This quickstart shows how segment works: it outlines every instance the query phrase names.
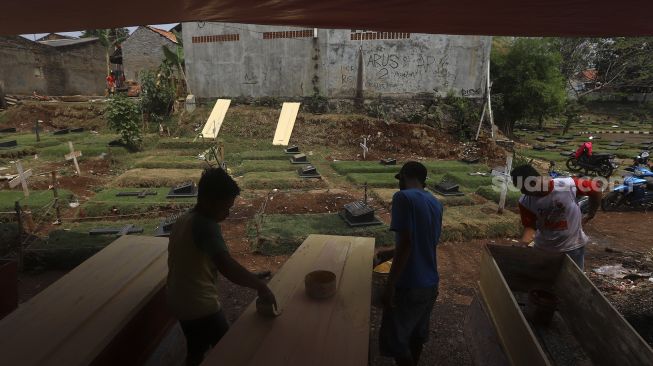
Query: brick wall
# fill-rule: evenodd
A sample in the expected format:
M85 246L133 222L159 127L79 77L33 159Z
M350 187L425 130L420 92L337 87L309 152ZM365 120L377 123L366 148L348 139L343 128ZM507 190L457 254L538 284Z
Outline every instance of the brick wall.
M164 45L173 51L176 49L177 45L168 39L144 27L138 27L122 45L123 57L123 62L126 78L130 80L138 80L143 71L148 70L156 70L160 65L164 57L162 49Z

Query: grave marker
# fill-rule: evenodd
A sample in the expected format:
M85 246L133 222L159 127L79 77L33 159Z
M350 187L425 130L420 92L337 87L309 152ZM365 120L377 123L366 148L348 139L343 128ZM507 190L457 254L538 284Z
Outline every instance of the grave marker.
M143 198L149 195L157 195L157 191L142 190L139 192L118 192L115 197L123 197L134 196L139 198Z
M70 153L64 156L67 161L69 160L73 160L75 168L77 172L78 176L81 176L81 172L78 163L77 158L82 156L82 155L81 151L75 151L73 145L73 144L70 140L68 143L70 151Z
M37 120L35 123L35 129L34 129L36 137L36 142L40 142L39 125L39 124L43 122L41 120Z
M453 182L447 181L442 181L433 187L433 190L437 193L443 196L462 196L465 194L459 191L459 185Z
M72 133L80 133L84 132L85 129L82 127L78 127L80 128L74 128L69 131Z
M343 210L339 212L340 217L351 227L369 226L382 224L381 220L375 216L375 209L367 204L368 196L367 192L368 188L367 182L364 185L364 200L350 203L344 205Z
M301 178L321 178L321 175L320 175L315 167L311 165L306 166L298 169L298 173Z
M503 176L503 180L501 188L498 211L499 214L503 214L507 192L509 180L510 180L510 174L512 167L512 163L513 157L509 154L506 159L506 164Z
M397 159L391 158L387 158L382 160L379 162L383 165L396 165L397 163Z
M366 160L366 155L369 151L369 149L367 146L367 138L364 137L363 139L363 143L360 144L360 146L363 150L363 160Z
M293 156L292 156L290 160L291 164L307 164L309 163L306 155L304 154L297 154Z
M158 237L167 237L170 235L172 228L178 219L189 211L185 211L180 213L172 215L173 216L168 217L161 221L155 230L154 235Z
M17 161L16 164L18 175L9 181L9 188L15 188L19 184L21 184L25 197L29 197L29 192L27 184L27 180L32 174L32 170L28 169L27 171L23 171L22 165L20 161Z
M57 130L53 132L53 135L62 135L70 133L70 129L66 128L58 130Z
M8 141L0 142L0 148L12 148L18 146L17 141L18 140L12 140Z
M15 133L17 131L15 127L8 127L10 128L6 128L0 129L0 133Z
M299 147L295 145L291 146L284 150L286 154L298 154L299 152Z
M193 181L189 181L178 185L172 188L167 195L166 198L174 198L193 197L197 197L197 187Z
M287 146L294 127L295 122L301 103L283 103L282 109L280 115L275 133L273 140L273 145L278 145Z

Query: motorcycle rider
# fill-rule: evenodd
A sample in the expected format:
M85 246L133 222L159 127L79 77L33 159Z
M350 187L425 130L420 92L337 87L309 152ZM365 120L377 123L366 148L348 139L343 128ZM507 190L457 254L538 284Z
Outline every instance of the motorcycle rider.
M547 176L542 176L533 166L526 164L515 168L511 173L513 184L520 189L523 194L519 201L519 208L522 222L524 229L520 244L526 246L534 240L534 247L546 251L567 254L582 270L584 267L585 245L590 241L581 226L594 217L601 203L602 196L600 182L585 178L569 177L554 178ZM584 218L576 201L576 196L589 196L589 211Z

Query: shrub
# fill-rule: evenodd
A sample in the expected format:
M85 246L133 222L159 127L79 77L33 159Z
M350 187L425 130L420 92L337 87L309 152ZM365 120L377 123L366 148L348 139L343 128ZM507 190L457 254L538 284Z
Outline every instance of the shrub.
M170 78L160 76L151 71L146 71L141 77L141 104L143 112L149 116L149 120L153 122L159 123L163 121L164 117L170 115L175 98L175 90Z
M134 148L138 148L142 141L142 137L139 125L141 117L141 112L137 104L125 96L119 94L111 98L105 112L110 128L114 130L120 134L122 142L129 147Z

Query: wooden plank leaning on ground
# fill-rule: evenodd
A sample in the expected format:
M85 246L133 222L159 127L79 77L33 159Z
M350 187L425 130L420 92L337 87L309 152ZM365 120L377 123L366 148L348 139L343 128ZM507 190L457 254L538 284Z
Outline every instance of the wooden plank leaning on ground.
M0 353L2 364L27 366L59 365L74 366L91 364L94 360L133 317L164 286L167 272L167 238L125 236L118 239L30 300L0 322Z
M323 235L310 235L289 259L269 283L277 298L282 314L276 318L267 318L257 314L255 303L251 304L234 324L226 335L210 353L202 365L208 366L227 365L233 366L258 365L274 366L279 365L313 365L366 366L368 360L372 265L374 239ZM338 291L334 297L320 301L308 298L304 291L304 275L318 269L332 270L337 276Z
M644 340L579 269L569 257L565 256L558 278L555 284L556 293L561 299L560 311L588 355L596 365L615 365L626 366L653 365L653 350Z

